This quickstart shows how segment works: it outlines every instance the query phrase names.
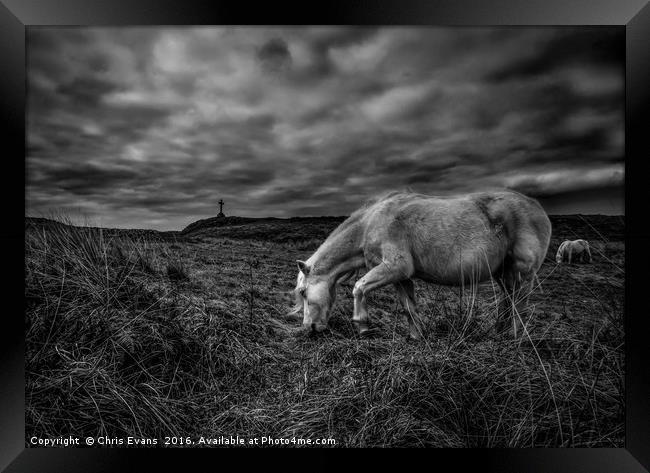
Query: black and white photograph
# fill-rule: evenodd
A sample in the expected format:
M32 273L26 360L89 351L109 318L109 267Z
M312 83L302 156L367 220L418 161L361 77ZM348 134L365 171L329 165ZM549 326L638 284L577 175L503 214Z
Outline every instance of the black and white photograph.
M25 447L377 447L496 448L625 447L625 27L614 26L331 26L30 26L26 28L25 287Z

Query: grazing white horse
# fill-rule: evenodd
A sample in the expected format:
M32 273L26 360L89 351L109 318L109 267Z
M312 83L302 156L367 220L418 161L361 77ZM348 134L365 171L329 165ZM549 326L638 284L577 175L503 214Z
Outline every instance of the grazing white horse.
M551 235L551 222L538 202L515 191L500 190L452 196L432 196L402 192L393 192L368 203L356 211L328 236L326 240L307 261L297 261L299 270L295 291L296 303L293 313L303 312L303 324L312 331L320 332L326 328L336 294L336 285L352 276L358 269L365 268L369 271L355 283L353 291L354 310L352 319L361 335L368 330L368 313L365 299L369 292L390 284L394 285L408 318L410 338L419 339L419 328L416 323L416 303L413 278L444 285L460 285L470 282L477 283L494 277L505 292L500 305L513 306L506 301L509 297L518 310L526 305L537 272L545 258ZM509 323L501 309L497 330L503 330ZM512 323L517 337L517 322Z
M566 240L560 245L556 254L556 262L559 264L566 260L569 264L574 260L577 262L585 262L592 263L592 258L590 248L588 241L581 239L575 240Z

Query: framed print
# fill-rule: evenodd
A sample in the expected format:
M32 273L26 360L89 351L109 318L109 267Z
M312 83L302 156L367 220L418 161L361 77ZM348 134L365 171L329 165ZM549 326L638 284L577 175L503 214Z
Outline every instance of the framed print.
M641 472L650 468L648 429L650 422L644 287L648 282L647 143L650 7L642 1L558 2L337 2L307 7L255 6L240 2L58 2L1 0L2 114L8 143L3 236L8 255L2 351L1 467L9 471L138 471L154 462L163 467L195 461L247 461L246 448L270 458L291 449L337 466L342 449L376 462L397 452L437 466L442 460L464 471Z

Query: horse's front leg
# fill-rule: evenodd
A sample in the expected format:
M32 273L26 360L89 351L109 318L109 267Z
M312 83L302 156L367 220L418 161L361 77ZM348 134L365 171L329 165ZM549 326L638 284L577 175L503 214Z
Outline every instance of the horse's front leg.
M356 327L359 334L363 334L369 330L368 321L369 320L365 296L363 293L355 293L353 289L354 306L352 319L354 324ZM356 290L356 284L355 287Z
M374 267L355 283L353 291L354 305L353 322L357 327L359 334L362 334L368 331L368 321L369 319L366 302L366 295L373 290L404 279L412 275L411 265L405 264L405 258L396 258L396 260L388 261L384 260L379 265Z

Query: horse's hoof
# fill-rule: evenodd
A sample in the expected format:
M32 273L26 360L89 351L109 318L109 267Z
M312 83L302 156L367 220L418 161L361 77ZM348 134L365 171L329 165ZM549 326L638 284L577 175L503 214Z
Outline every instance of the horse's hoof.
M362 323L353 320L353 324L355 328L357 333L359 336L363 336L363 335L371 330L366 322Z
M377 329L373 328L363 328L365 329L361 329L358 331L359 337L364 338L370 338L374 336L377 332Z

